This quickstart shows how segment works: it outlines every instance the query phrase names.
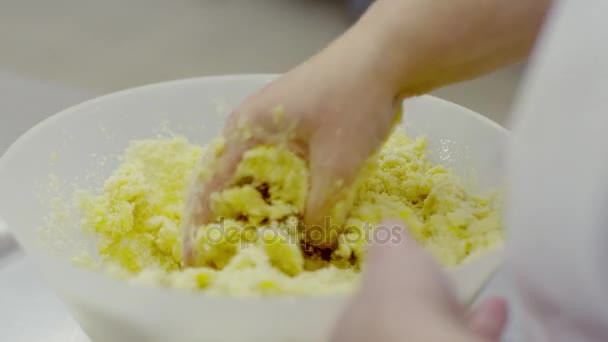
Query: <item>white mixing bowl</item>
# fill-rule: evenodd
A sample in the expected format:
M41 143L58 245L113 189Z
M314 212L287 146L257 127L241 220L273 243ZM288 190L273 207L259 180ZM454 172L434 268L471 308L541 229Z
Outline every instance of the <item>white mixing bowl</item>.
M95 99L66 110L36 126L19 139L0 160L0 216L16 236L21 245L37 264L44 277L69 307L80 324L93 341L176 341L323 341L347 300L342 297L318 298L275 298L255 299L211 298L202 293L191 294L165 289L135 287L99 274L74 267L64 258L57 256L39 242L39 230L48 212L48 200L55 192L45 190L51 173L67 184L76 182L88 189L99 184L101 180L110 175L119 162L113 158L100 165L98 156L120 154L132 139L152 138L163 126L184 135L196 143L206 143L219 134L225 117L240 101L274 77L270 75L238 75L183 80L136 88ZM479 190L503 185L503 159L509 135L503 128L483 117L464 108L430 96L423 96L405 101L404 123L410 136L424 134L430 138L429 147L435 162L454 168L463 177L474 180ZM501 262L501 251L495 251L450 271L460 295L466 300L470 300ZM71 255L70 244L64 244L63 255ZM85 178L86 170L95 170L96 177ZM55 242L60 243L66 238L58 235ZM72 238L81 238L74 230Z

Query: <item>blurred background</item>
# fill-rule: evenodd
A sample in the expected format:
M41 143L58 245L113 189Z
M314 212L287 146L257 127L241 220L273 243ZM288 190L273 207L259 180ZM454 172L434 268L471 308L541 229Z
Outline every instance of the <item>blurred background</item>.
M368 0L49 0L0 0L0 114L0 119L17 118L11 127L0 125L0 152L25 129L61 108L89 97L134 86L178 78L229 73L282 73L322 48L351 25L358 13L365 9ZM514 67L474 81L439 90L435 94L475 110L502 124L507 124L506 118L521 71L519 67Z

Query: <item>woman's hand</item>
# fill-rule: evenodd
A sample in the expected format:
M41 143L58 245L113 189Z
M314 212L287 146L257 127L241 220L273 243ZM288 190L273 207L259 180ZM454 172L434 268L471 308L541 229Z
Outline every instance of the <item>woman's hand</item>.
M256 145L265 144L286 146L306 160L310 170L310 188L304 220L305 227L323 227L323 236L309 236L307 242L318 247L331 247L335 242L335 233L324 226L324 219L337 201L343 197L343 192L354 180L363 163L378 149L389 134L400 104L395 101L395 92L374 71L372 62L362 53L351 55L341 48L328 50L296 68L265 87L242 103L230 116L225 127L224 136L226 144L212 179L205 184L197 183L187 201L187 215L184 221L183 241L184 261L188 266L194 259L192 244L194 228L214 220L208 199L211 194L221 190L228 185L244 152ZM334 218L336 223L345 218ZM338 49L342 53L334 54Z
M392 228L398 226L403 236L398 237L399 242L385 245L371 245L362 287L336 326L332 339L333 342L380 341L384 342L415 341L439 342L443 341L464 342L498 342L507 320L507 310L505 301L498 298L491 298L482 303L472 312L467 313L464 306L458 300L446 276L432 258L412 239L401 221L386 221L383 225Z

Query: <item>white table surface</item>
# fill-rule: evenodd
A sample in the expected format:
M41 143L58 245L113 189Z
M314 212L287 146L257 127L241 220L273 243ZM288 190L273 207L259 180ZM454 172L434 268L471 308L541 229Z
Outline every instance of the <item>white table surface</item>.
M0 227L0 341L23 342L43 341L48 342L88 342L89 340L69 314L56 296L46 287L27 257L22 254L5 232ZM94 92L78 89L73 89L55 84L36 80L0 70L0 155L20 135L37 122L64 108L94 96ZM482 296L494 294L512 297L509 286L500 272L489 285ZM512 320L504 341L522 341L517 335L517 325L518 311L516 307L512 309Z

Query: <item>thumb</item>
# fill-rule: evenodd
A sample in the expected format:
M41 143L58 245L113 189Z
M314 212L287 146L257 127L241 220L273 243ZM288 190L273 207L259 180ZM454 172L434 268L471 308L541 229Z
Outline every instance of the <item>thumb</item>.
M455 297L451 293L445 276L429 254L415 242L402 221L388 219L374 229L383 233L374 235L374 240L368 251L361 287L343 314L333 332L333 341L402 341L406 340L419 341L460 341L461 339L449 337L461 336L453 331L454 322L445 318L464 313L464 309L456 311Z
M488 341L498 341L504 330L508 318L507 305L506 301L502 298L498 297L492 297L483 301L468 317L468 325L477 335Z
M390 294L400 293L399 299L407 303L424 301L425 305L429 305L455 312L460 310L460 305L448 278L439 265L429 253L418 244L401 220L386 220L375 229L373 244L369 248L363 286L372 293L380 294L385 293ZM379 236L391 236L390 241ZM385 230L381 235L378 230ZM394 296L391 301L395 302Z

